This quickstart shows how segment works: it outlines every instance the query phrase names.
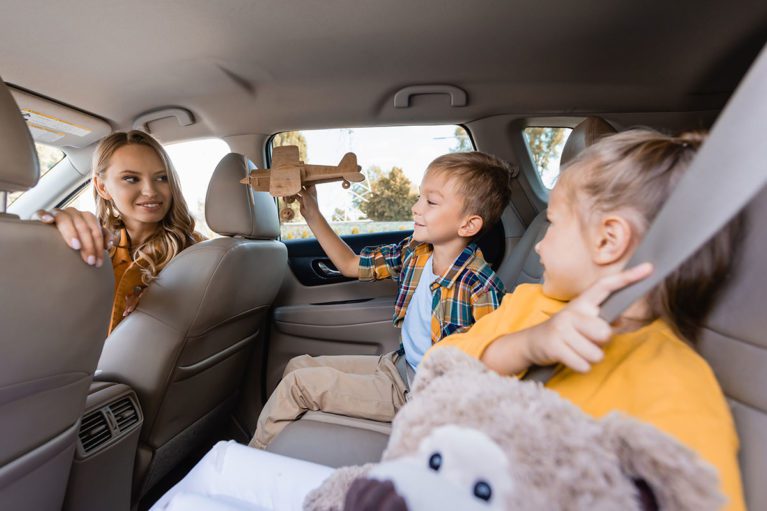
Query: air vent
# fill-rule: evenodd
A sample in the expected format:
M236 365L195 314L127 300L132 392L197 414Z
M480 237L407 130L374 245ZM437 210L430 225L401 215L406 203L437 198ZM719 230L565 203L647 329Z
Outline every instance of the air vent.
M109 405L109 407L115 419L118 428L120 432L124 432L139 421L139 414L134 404L130 398L127 397Z
M107 420L104 414L100 409L85 416L82 421L79 431L78 436L84 453L89 453L110 440L112 436Z

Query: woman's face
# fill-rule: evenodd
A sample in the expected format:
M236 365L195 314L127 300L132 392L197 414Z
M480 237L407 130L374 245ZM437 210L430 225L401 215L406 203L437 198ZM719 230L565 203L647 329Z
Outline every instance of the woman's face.
M102 176L96 176L95 180L98 193L104 199L113 201L126 227L147 227L147 224L156 225L165 217L172 205L172 192L168 179L168 172L158 154L150 147L137 144L130 144L121 147L114 152L105 171Z

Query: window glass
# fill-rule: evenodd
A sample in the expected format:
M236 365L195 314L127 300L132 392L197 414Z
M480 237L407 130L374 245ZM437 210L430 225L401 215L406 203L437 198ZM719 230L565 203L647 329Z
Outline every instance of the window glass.
M221 139L203 139L166 145L164 146L170 157L179 177L181 189L190 211L195 220L195 230L208 238L219 237L206 225L204 213L204 203L210 178L216 166L223 156L229 152L229 146ZM68 205L82 210L95 212L95 204L92 184L88 183Z
M337 165L346 152L354 152L366 180L360 183L353 183L349 189L344 189L339 181L317 185L318 200L321 211L332 227L340 235L359 234L413 229L411 207L417 199L419 185L428 164L437 157L448 152L473 151L474 147L468 134L462 127L453 125L340 129L296 131L280 133L272 139L272 147L295 145L299 147L299 158L308 164ZM297 201L287 205L283 199L278 200L279 207L293 209L294 217L287 221L281 219L281 234L283 240L315 237L301 216Z
M179 176L181 189L190 211L196 222L196 231L208 238L220 237L210 229L205 220L204 209L208 185L215 168L223 157L230 152L229 146L222 139L205 139L166 145L164 146L168 153Z
M548 189L552 189L558 178L560 169L559 166L561 154L565 144L572 130L571 128L553 127L529 127L524 129L524 137L528 147L532 159L542 183Z
M59 148L35 142L35 147L37 152L40 168L40 178L42 179L48 172L51 169L63 159L66 155ZM10 193L8 197L8 206L14 202L25 192L22 191Z

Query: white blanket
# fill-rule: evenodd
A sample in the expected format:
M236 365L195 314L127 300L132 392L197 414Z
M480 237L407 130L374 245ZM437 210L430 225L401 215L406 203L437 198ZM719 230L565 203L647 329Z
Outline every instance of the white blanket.
M333 472L333 468L250 448L232 441L222 442L216 444L187 475L184 479L172 488L152 507L150 511L239 511L243 510L258 511L301 511L304 498L309 491L317 487Z

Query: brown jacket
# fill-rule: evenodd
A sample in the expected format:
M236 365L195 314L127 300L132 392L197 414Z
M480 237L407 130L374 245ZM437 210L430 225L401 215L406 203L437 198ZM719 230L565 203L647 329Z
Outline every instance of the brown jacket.
M129 296L137 297L145 287L141 279L141 268L137 263L133 261L131 256L127 231L123 228L120 232L120 239L111 258L113 268L115 284L115 292L113 301L113 305L109 330L109 334L122 321Z

